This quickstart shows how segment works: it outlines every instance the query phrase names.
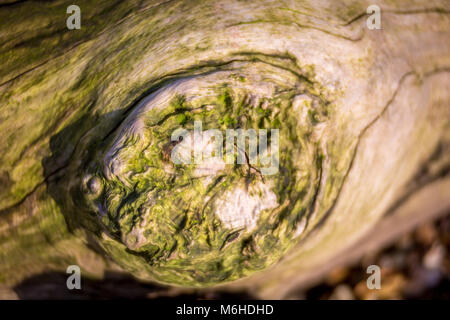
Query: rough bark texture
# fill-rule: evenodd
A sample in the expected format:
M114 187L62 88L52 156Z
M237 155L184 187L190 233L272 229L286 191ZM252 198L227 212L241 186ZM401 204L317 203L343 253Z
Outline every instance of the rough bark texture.
M221 283L220 279L174 278L172 270L160 269L156 275L144 268L141 260L132 261L126 249L135 248L123 238L121 242L97 226L71 188L82 185L88 158L102 148L101 144L130 126L143 106L141 100L155 92L173 92L174 83L186 83L184 94L206 90L204 84L226 83L231 86L233 103L250 92L259 92L286 115L280 126L305 128L286 150L293 153L297 146L300 151L293 164L297 173L304 172L306 188L300 190L299 181L286 192L285 200L280 206L288 209L273 231L280 244L273 257L258 261L265 269L237 281L223 284L223 290L248 289L265 298L281 298L296 286L306 286L332 267L355 259L364 251L387 243L401 233L423 221L447 212L450 207L450 104L450 4L446 1L385 1L78 1L82 14L82 30L67 30L65 25L67 1L38 3L29 1L3 2L0 6L0 54L2 65L0 72L0 247L0 282L5 288L16 285L27 278L50 270L64 271L68 264L79 264L85 276L99 279L108 271L126 270L138 278L196 286ZM367 30L366 25L366 7L375 3L382 8L382 30ZM266 257L265 242L255 242L262 251L255 250L254 256ZM256 266L226 279L233 280L254 272ZM274 92L265 93L264 80L274 86ZM211 271L207 258L202 257L206 274ZM269 118L269 125L281 119Z

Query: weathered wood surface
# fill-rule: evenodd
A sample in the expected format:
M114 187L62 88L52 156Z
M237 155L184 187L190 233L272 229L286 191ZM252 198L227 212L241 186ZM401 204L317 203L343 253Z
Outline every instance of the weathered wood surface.
M116 264L102 255L87 231L77 228L72 230L64 210L49 190L64 174L81 139L102 120L104 133L116 127L150 88L180 76L193 75L245 57L291 57L302 71L313 69L314 79L330 92L326 98L332 101L334 113L317 134L317 141L324 141L325 161L315 207L295 245L280 262L266 270L224 286L230 290L246 288L265 298L282 297L295 286L306 285L337 264L345 264L363 251L383 244L417 223L444 213L450 208L450 179L448 172L450 161L450 3L446 1L377 1L382 10L382 30L366 29L366 9L373 1L98 1L78 1L82 14L82 30L67 30L65 25L67 1L1 3L0 8L0 54L2 65L0 72L0 182L0 282L7 286L12 286L33 275L50 270L64 271L68 264L79 264L87 276L100 279L106 270L120 270Z

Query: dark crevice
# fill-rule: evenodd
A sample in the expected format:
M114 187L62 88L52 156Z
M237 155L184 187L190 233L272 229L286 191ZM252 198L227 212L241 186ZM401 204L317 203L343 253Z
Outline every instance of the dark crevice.
M429 158L422 164L421 168L413 178L406 185L406 190L402 196L387 210L385 216L390 216L395 213L398 208L399 208L415 194L424 187L436 181L450 177L450 162L448 162L443 165L435 172L431 172L429 169L430 165L433 165L434 161L438 160L443 154L443 146L442 142L436 146L435 150Z
M337 204L343 189L346 184L347 178L353 167L358 151L362 138L368 130L370 128L379 120L388 109L395 99L404 82L406 78L415 73L411 71L404 74L399 81L397 87L392 96L388 101L383 109L369 124L364 127L360 133L357 138L357 142L352 155L349 166L343 178L343 180L338 191L338 193L331 206L313 228L310 234L321 227L325 223Z
M314 226L310 233L308 233L306 237L301 240L303 241L310 235L315 231L321 227L332 213L339 199L344 186L350 172L352 170L359 146L363 137L368 130L370 128L385 114L391 104L392 104L401 88L406 78L412 75L419 76L415 71L409 71L403 75L399 81L397 87L392 96L388 101L382 111L365 127L363 129L358 136L356 145L353 152L349 167L345 174L337 195L331 206L325 213L318 223ZM444 67L429 72L424 74L423 77L426 78L435 74L443 72L450 72L450 68Z
M9 79L0 84L0 87L10 83L35 70L51 61L62 57L76 48L85 43L87 43L99 37L113 29L123 23L130 17L127 15L132 13L132 11L128 11L124 17L120 18L117 22L112 25L101 30L97 33L92 35L87 35L86 39L75 42L73 45L69 46L63 51L59 54L57 54L49 59L45 60L42 62ZM141 9L137 12L140 12L154 8L165 4L174 1L172 0L167 0L169 1L164 1L160 3L154 4ZM17 1L17 3L28 2L31 0L26 0L24 1ZM103 14L104 12L99 13Z
M27 2L31 2L31 0L16 0L18 1L13 1L4 3L0 3L0 9L5 8L10 8Z

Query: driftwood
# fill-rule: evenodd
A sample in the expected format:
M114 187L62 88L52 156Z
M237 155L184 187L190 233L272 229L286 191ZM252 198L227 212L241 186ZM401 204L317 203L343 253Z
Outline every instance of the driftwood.
M56 1L41 3L22 1L0 3L1 68L0 73L0 165L0 283L6 290L33 276L49 271L65 271L68 265L78 264L84 276L100 280L107 271L129 272L140 279L189 286L219 285L220 290L249 290L263 298L284 298L292 289L312 284L334 266L350 263L367 251L385 245L397 236L422 222L446 213L450 207L450 92L450 5L448 1L168 1L77 1L81 11L81 30L68 30L66 25L68 1ZM256 256L265 268L242 267L241 272L222 278L223 269L201 273L202 279L183 275L179 278L162 267L153 275L139 256L131 263L124 249L139 251L140 241L118 236L106 225L106 232L89 213L90 200L79 200L76 188L83 188L85 169L102 147L101 141L117 142L145 111L145 98L152 94L170 95L177 90L188 95L197 89L202 93L206 83L214 85L215 81L230 84L233 100L243 91L255 93L244 107L251 109L259 94L280 103L280 112L287 114L280 128L302 126L307 130L291 144L301 151L295 154L293 166L307 177L309 189L303 194L288 193L286 205L293 222L273 232L280 243L271 259L265 246L249 254L248 262ZM374 3L381 7L381 29L368 30L366 9ZM208 258L201 256L199 265L210 271ZM294 216L295 204L305 209ZM91 180L91 192L96 191L97 182ZM170 261L162 252L160 263ZM107 221L120 224L122 236L126 226L116 221ZM274 90L265 88L265 83L273 84ZM279 226L284 220L276 215ZM283 109L285 99L290 109ZM273 92L281 95L276 101Z

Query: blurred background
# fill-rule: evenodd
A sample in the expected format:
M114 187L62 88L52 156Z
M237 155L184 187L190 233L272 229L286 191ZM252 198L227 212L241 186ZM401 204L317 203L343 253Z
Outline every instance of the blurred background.
M450 241L450 212L435 222L429 222L418 227L413 231L403 235L388 247L372 252L368 252L355 264L334 269L319 283L309 288L299 288L290 292L285 299L305 299L309 300L338 299L432 299L446 300L450 298L450 259L449 255ZM99 281L82 278L82 289L69 291L66 287L67 273L47 273L28 279L14 288L13 292L9 290L2 293L4 298L19 299L169 299L174 298L197 299L256 299L252 292L230 292L211 289L207 291L193 290L187 293L178 289L140 282L131 277L121 273L107 273L104 280ZM381 290L371 290L367 288L366 281L369 276L366 272L367 266L375 264L381 267Z

